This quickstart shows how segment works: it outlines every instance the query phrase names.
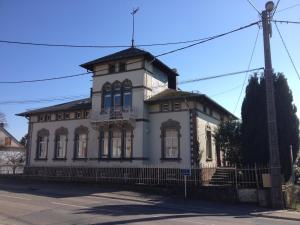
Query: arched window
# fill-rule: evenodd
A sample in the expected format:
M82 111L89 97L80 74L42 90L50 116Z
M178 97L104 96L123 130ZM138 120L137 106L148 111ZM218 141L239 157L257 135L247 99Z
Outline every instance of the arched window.
M81 126L75 129L74 151L74 159L86 159L87 157L87 151L88 133L88 128L83 126Z
M103 85L102 92L102 108L104 112L109 112L111 108L112 99L111 94L112 96L112 88L110 83L106 83Z
M48 153L48 149L49 135L49 131L46 129L42 129L38 131L37 136L37 150L36 159L47 159Z
M68 132L67 128L62 127L58 129L57 129L55 133L55 154L54 158L57 159L66 159L67 146L67 142Z
M121 110L121 103L122 105L121 98L121 82L117 81L115 81L112 86L113 90L113 111L116 112L120 112Z
M180 131L181 127L179 122L169 119L169 120L161 124L161 137L162 155L162 159L180 159L180 138L181 136Z
M132 84L130 80L125 80L123 83L123 110L126 111L130 110L132 106Z

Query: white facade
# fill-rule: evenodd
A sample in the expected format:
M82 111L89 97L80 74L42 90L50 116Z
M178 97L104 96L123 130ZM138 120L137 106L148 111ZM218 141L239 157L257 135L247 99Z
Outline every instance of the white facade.
M143 54L141 55L121 58L109 61L103 61L91 63L85 66L94 72L91 99L82 100L19 114L29 118L29 129L30 139L29 144L27 166L32 167L62 167L66 166L87 167L142 167L150 165L171 168L195 168L201 164L216 164L216 149L213 136L214 131L221 119L225 119L231 116L227 111L206 97L204 101L194 93L190 96L186 93L172 89L176 83L175 72L160 62L156 64ZM211 135L208 142L207 134ZM211 145L208 152L207 145ZM197 154L202 156L196 158Z

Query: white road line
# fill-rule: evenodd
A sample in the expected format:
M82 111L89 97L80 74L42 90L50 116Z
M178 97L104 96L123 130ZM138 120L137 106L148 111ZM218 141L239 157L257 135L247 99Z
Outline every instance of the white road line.
M90 207L78 205L64 203L56 202L51 202L52 204L61 205L73 207L80 208L90 208Z
M6 195L0 195L0 197L12 198L17 199L27 200L31 200L31 199L23 197L16 196Z

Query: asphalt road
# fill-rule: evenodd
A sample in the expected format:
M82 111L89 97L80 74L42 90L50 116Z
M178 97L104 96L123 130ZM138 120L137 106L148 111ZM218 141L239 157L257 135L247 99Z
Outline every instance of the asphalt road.
M264 214L267 210L253 206L245 205L234 205L196 200L184 200L184 199L165 196L157 196L134 192L124 191L120 188L114 188L77 184L51 183L35 182L15 180L0 178L0 224L11 224L15 225L22 224L50 225L81 224L89 225L104 224L112 225L125 224L145 224L149 225L166 224L180 225L184 224L193 225L208 225L261 224L259 225L270 224L275 225L280 224L289 225L295 224L300 225L300 220L288 220L268 217Z

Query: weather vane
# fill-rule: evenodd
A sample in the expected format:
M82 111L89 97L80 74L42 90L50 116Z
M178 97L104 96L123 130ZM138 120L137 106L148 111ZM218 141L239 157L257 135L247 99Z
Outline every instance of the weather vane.
M131 47L134 47L134 31L135 27L134 18L135 15L139 9L139 7L135 8L133 8L132 13L131 11L132 19L132 40Z

